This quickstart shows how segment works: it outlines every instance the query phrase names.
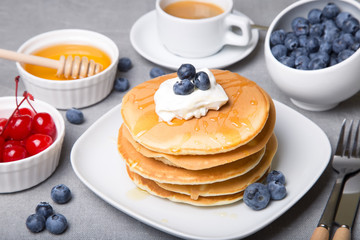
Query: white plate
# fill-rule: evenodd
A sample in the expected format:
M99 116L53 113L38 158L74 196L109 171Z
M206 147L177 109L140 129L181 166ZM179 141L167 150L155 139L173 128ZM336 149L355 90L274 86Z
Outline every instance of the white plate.
M259 38L259 33L257 29L252 29L252 38L248 46L244 47L230 46L226 46L220 51L218 53L208 57L202 58L186 58L175 55L171 53L163 46L158 37L156 25L156 12L154 10L139 18L132 27L130 34L130 40L132 45L138 53L148 60L162 66L175 70L182 64L190 62L191 63L198 68L206 67L209 68L223 68L241 60L251 53L256 46ZM236 10L235 14L247 17ZM253 22L249 19L252 24Z
M324 132L315 124L304 116L281 103L274 101L277 111L277 117L275 132L278 138L279 147L273 163L273 168L282 171L287 179L286 187L289 193L285 199L278 201L272 201L266 209L259 211L254 211L249 208L241 201L231 205L215 207L197 207L176 203L150 195L137 189L127 175L124 162L117 150L117 140L118 130L123 121L120 112L121 104L115 107L96 122L76 141L71 153L71 163L76 174L84 184L100 197L110 204L129 215L149 225L173 235L189 239L232 239L245 237L259 230L272 222L291 207L310 189L320 176L328 164L331 153L330 143Z

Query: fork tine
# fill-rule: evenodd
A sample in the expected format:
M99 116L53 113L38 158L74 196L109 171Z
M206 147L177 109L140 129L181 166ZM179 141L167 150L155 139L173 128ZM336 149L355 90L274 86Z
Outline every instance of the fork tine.
M344 136L346 123L346 119L344 119L342 124L340 132L338 141L337 146L335 153L335 155L342 156L343 156L344 148L343 149L344 143L343 144L344 140Z
M351 145L352 132L353 120L351 120L349 129L348 134L346 141L345 150L344 155L349 157L350 158L351 153L351 149L349 148L353 147Z
M360 124L360 120L358 120L358 123L356 129L354 140L352 154L351 156L356 158L359 157L360 157L360 152L358 151L359 143L358 145L359 132Z

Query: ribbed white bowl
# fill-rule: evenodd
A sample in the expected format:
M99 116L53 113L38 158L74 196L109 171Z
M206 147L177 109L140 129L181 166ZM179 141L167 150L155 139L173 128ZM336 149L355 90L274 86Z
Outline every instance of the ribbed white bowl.
M36 36L30 39L20 46L17 52L30 54L36 50L52 45L68 43L75 44L91 45L100 49L109 55L112 62L110 66L98 74L93 76L77 80L59 81L49 80L37 77L27 72L20 63L16 63L18 70L27 90L39 99L44 101L54 106L59 109L80 108L86 107L94 104L104 99L112 90L116 74L119 55L119 51L115 43L107 37L101 34L87 30L73 29L66 29L47 32Z
M50 114L54 120L57 130L57 136L53 144L43 151L33 156L20 160L12 162L0 162L0 193L7 193L19 191L35 186L49 177L54 171L58 165L63 141L65 133L65 124L62 115L52 106L40 100L36 100L31 102L37 112L46 112ZM14 110L16 106L15 97L0 97L0 117L4 117L8 118ZM20 107L29 107L26 101ZM18 97L20 101L22 98Z

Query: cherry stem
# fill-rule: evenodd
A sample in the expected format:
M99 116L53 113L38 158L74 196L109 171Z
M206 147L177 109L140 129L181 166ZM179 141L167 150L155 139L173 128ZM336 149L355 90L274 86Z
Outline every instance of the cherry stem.
M18 98L17 100L18 94L18 85L20 78L20 76L16 76L18 77L15 77L15 85L16 83L15 90L15 94L16 104L18 107Z

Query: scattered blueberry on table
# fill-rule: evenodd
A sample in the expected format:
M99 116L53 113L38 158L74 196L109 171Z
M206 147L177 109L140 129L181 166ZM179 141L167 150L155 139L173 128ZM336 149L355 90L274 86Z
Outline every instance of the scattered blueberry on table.
M129 81L128 79L123 77L120 77L115 80L114 88L116 91L123 92L129 89L130 86Z
M291 27L292 31L286 33L284 29L278 29L272 32L270 36L270 40L271 52L276 59L283 64L290 67L303 70L311 70L322 69L339 63L350 57L356 51L360 48L360 29L359 20L354 17L349 13L341 10L335 3L329 3L322 9L313 9L308 12L307 18L299 16L293 19L291 23Z
M50 233L55 234L60 234L64 232L67 228L68 225L66 217L61 214L57 213L58 214L54 214L46 219L46 228Z
M149 75L150 75L151 78L154 78L165 75L165 74L164 70L158 67L153 67L150 71Z
M66 111L66 117L69 122L75 124L80 124L84 122L84 116L81 110L75 108L71 108Z
M71 198L72 197L70 189L65 185L64 184L60 184L55 186L51 189L51 197L54 202L61 204L67 203Z
M39 214L31 214L26 220L26 226L30 232L37 233L43 231L45 227L45 221L46 221L44 216Z
M121 59L120 57L117 68L119 72L126 72L128 71L133 67L132 62L129 58L126 57L122 57Z
M36 214L37 214L41 215L45 217L45 219L52 215L54 211L53 210L52 206L47 202L40 202L37 206L35 210Z

